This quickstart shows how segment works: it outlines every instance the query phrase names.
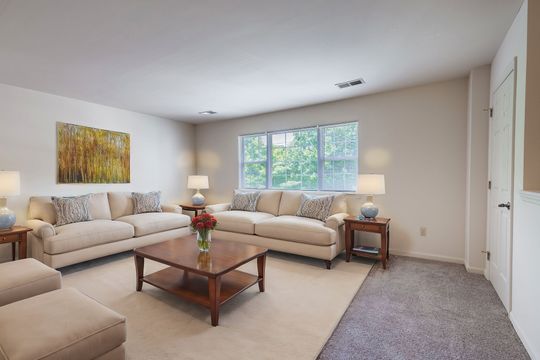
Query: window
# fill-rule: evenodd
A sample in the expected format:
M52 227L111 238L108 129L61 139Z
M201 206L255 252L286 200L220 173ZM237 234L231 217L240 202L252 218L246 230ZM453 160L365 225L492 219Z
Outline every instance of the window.
M242 150L241 155L242 183L242 187L246 188L263 189L267 187L267 135L251 135L241 137L241 146Z
M350 123L274 132L263 134L240 136L240 176L242 188L262 189L266 188L279 189L355 191L356 185L358 156L357 151L358 140L357 131L357 122Z

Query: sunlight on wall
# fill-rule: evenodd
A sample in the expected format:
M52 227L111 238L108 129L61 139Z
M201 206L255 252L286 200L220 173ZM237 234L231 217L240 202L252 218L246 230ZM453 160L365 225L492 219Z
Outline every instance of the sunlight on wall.
M385 149L381 148L371 148L363 153L363 162L368 168L373 169L377 169L384 168L388 166L391 160L391 155L389 151Z

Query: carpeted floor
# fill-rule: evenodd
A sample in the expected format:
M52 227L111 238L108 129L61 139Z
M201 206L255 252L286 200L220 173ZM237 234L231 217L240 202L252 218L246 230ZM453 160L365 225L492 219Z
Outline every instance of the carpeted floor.
M375 265L319 356L319 360L362 359L468 359L474 360L491 359L529 359L507 316L506 312L494 289L483 276L467 273L462 265L451 264L403 257L392 257L390 268L384 271L379 262Z
M248 289L228 302L222 307L219 326L212 328L208 310L177 298L145 283L142 292L135 292L135 271L133 257L129 254L121 254L62 269L64 286L78 289L127 317L127 341L126 346L128 359L160 360L171 359L303 359L310 360L316 358L366 277L373 263L369 260L345 263L342 256L336 260L332 270L326 270L322 261L288 254L270 253L267 260L266 277L266 292L260 293L257 286ZM149 260L145 264L145 273L156 271L166 266ZM256 261L242 266L243 271L256 273Z

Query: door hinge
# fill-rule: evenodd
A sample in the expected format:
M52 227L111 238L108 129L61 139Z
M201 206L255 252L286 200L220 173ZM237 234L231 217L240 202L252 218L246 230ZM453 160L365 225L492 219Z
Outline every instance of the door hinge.
M488 181L488 190L491 190L491 181L492 180Z
M493 108L489 108L489 115L491 119L493 116Z
M486 257L487 261L490 261L490 251L482 251L480 252L486 254Z

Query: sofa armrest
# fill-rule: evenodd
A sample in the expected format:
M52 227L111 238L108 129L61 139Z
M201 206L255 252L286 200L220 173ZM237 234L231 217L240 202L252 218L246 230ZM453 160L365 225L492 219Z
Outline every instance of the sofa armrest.
M179 205L171 204L163 204L162 203L161 208L163 212L173 213L177 213L182 214L182 209Z
M210 205L206 206L205 211L210 214L224 211L228 211L230 208L230 203L221 203L223 204L218 204Z
M343 225L344 223L344 219L350 215L346 213L337 213L331 216L330 216L326 219L325 226L333 229L337 231L339 227Z
M43 239L51 237L55 235L56 235L55 229L53 225L44 221L36 219L30 219L32 220L27 220L27 223L28 227L32 228L32 234L37 237L41 239Z

